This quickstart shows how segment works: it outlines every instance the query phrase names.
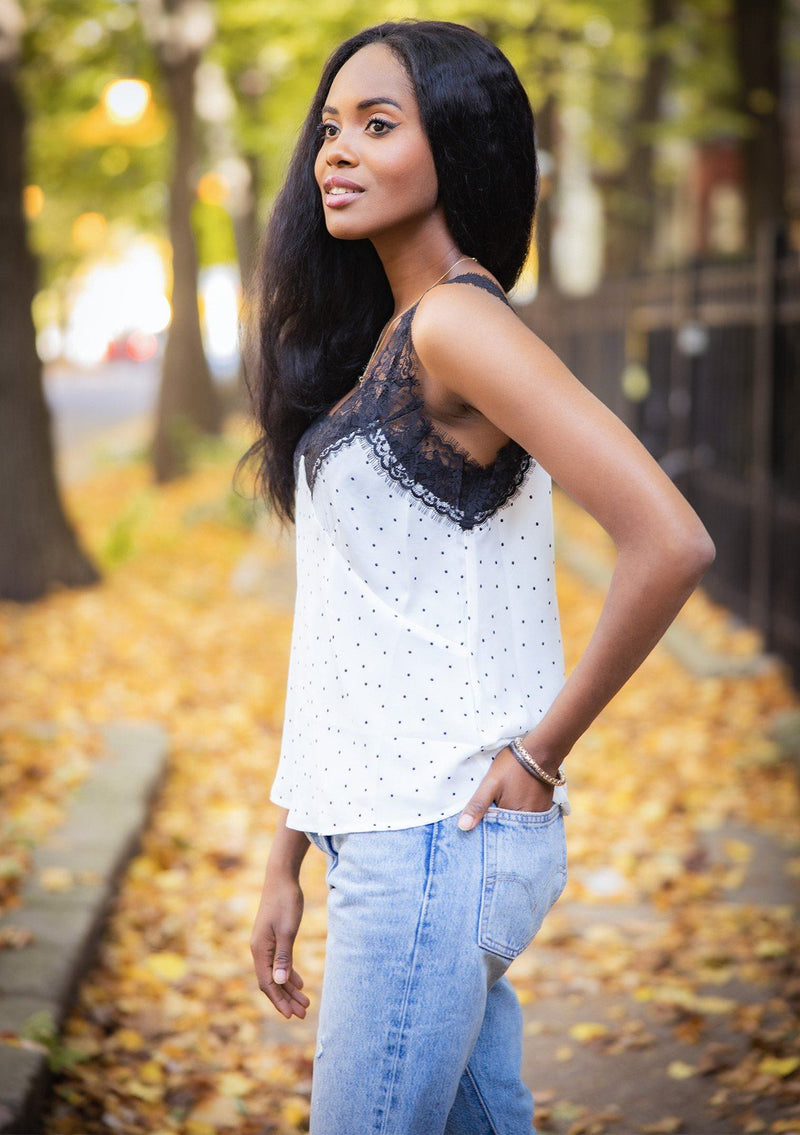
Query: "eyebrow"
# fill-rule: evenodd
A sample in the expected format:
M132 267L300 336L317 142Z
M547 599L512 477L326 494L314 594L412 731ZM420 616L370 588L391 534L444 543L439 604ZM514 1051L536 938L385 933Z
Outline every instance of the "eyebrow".
M365 109L374 105L383 104L390 104L402 110L400 104L393 99L385 96L373 97L362 100L355 106L357 110ZM328 112L328 113L339 114L338 109L330 105L324 105L322 109L321 113Z

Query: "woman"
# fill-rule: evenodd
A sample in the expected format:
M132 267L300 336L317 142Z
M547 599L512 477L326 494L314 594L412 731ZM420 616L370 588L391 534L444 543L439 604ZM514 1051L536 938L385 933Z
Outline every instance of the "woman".
M713 561L715 548L697 515L632 433L585 388L515 313L504 293L516 282L529 250L538 183L532 111L516 73L497 47L469 28L447 22L404 20L368 28L341 45L328 60L269 224L259 276L258 380L253 394L262 433L245 458L259 452L261 481L279 516L296 523L298 584L281 755L270 799L282 807L250 943L260 987L284 1017L305 1016L309 1001L291 957L304 905L297 874L310 841L327 854L328 935L311 1096L311 1135L517 1135L531 1130L534 1099L520 1078L522 1010L504 971L533 938L567 881L563 758L652 649ZM619 549L617 564L599 624L580 662L565 682L553 568L551 477L603 525Z

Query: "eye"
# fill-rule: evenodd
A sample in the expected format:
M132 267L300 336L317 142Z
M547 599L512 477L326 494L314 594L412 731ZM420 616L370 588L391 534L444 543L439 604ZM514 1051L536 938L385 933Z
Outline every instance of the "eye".
M378 133L382 134L390 132L397 124L376 116L373 116L368 120L367 127L373 123L377 124L384 128Z
M378 132L373 132L373 136L381 136L392 131L398 124L384 119L377 116L373 116L366 122L366 127L376 124L382 128ZM329 127L337 128L335 123L331 121L317 123L317 132L321 139L325 140L335 136L327 132Z

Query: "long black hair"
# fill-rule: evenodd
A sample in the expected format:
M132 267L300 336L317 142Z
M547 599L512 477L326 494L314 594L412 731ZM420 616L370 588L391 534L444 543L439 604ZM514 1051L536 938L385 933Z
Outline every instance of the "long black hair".
M246 382L261 435L238 462L236 473L251 456L259 459L255 486L281 519L294 522L294 451L302 432L318 414L325 412L355 385L381 330L394 310L393 296L381 262L370 239L338 240L328 233L314 166L321 140L319 124L330 86L342 65L363 46L380 41L395 53L412 82L437 176L438 195L449 230L458 248L489 270L507 291L515 284L528 255L539 188L533 114L527 94L510 62L495 44L471 28L454 22L406 18L369 27L346 40L329 56L268 221L245 306L243 359Z

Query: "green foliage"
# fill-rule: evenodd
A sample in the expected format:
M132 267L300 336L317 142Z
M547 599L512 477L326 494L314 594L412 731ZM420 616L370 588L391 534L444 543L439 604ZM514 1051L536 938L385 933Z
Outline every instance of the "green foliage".
M84 255L72 242L72 224L85 211L102 212L110 222L125 220L146 231L164 233L167 201L166 182L169 175L169 130L136 139L125 145L124 134L93 145L86 140L87 128L100 114L99 100L108 81L132 76L149 82L159 102L159 78L152 54L142 35L135 4L101 0L22 0L26 21L20 82L29 117L27 165L28 180L43 188L44 209L30 226L33 247L40 257L40 283L44 286L73 269Z
M244 498L232 489L228 489L222 499L205 502L188 507L181 518L184 525L190 527L196 524L211 521L224 526L248 531L253 529L258 519L257 508L253 501Z
M551 96L561 105L578 104L586 111L588 153L598 176L610 175L625 167L633 143L666 138L700 140L722 133L740 134L746 125L732 107L737 80L732 41L732 0L676 0L676 20L655 34L650 28L652 0L427 0L369 3L364 0L317 0L312 10L300 10L295 0L218 0L212 4L218 32L206 58L221 67L234 100L233 118L223 126L229 140L258 172L258 209L263 215L278 188L325 59L341 41L361 28L403 15L465 22L494 39L518 69L536 113ZM34 245L42 260L44 284L72 269L81 255L72 244L72 223L83 211L94 210L157 234L165 233L171 160L169 120L156 61L143 33L136 2L122 0L23 0L27 20L22 73L23 92L31 114L28 176L44 190L44 209L32 225ZM108 81L132 75L148 81L164 130L136 143L122 135L91 144L79 141ZM234 241L223 207L198 203L193 214L202 265L235 259ZM662 51L668 62L668 101L659 121L642 125L638 138L632 128L649 56ZM213 128L197 123L201 154L195 174L199 176L214 163Z
M108 531L99 553L99 559L103 568L112 568L132 558L136 552L136 534L146 523L152 511L154 500L154 490L148 487L135 496L129 506L118 517Z
M223 263L237 263L237 251L230 214L224 207L216 203L197 200L192 207L192 225L196 243L198 262L200 267Z
M48 1010L41 1010L28 1017L19 1032L22 1037L45 1047L47 1051L47 1062L51 1071L55 1073L72 1068L77 1064L87 1059L87 1054L66 1045L60 1039L52 1013Z

